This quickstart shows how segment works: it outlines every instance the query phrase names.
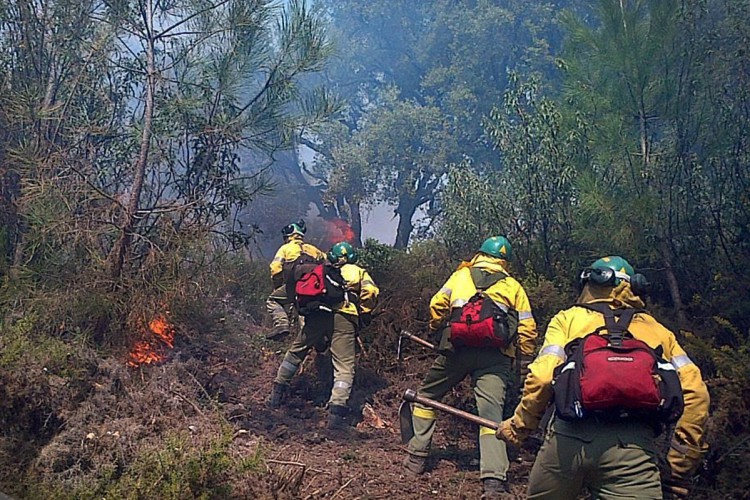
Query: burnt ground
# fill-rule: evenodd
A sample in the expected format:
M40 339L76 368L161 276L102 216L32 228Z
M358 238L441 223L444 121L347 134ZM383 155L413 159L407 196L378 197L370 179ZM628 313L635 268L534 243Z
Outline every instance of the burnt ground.
M398 427L398 407L405 388L417 389L434 356L417 345L405 341L403 362L396 361L397 334L391 323L380 322L364 332L352 397L350 427L343 431L326 430L326 404L332 382L330 355L312 353L293 382L285 407L270 411L265 404L278 366L291 339L275 342L264 340L265 327L255 323L244 313L230 314L212 330L189 333L188 327L178 325L175 345L164 363L134 368L127 366L127 352L104 356L82 347L72 350L69 361L58 366L44 365L30 357L18 371L0 370L0 492L19 498L166 498L232 498L356 499L481 498L475 425L446 414L441 414L426 475L415 478L405 474L400 466L405 455ZM513 457L510 470L511 498L523 498L533 450L525 450ZM471 411L474 399L467 380L444 399L446 403Z
M220 384L222 397L234 411L233 422L249 443L261 438L266 446L267 465L271 469L282 469L285 475L302 474L295 498L394 498L405 499L428 498L480 498L481 492L478 470L477 430L475 425L446 414L440 416L427 473L417 478L404 474L401 464L406 450L399 440L398 407L405 388L417 389L433 358L416 346L406 346L403 363L396 361L395 339L380 339L373 347L359 352L357 373L350 405L353 409L349 428L344 431L330 431L325 428L326 416L325 406L331 385L330 353L318 354L313 350L295 379L284 407L278 410L269 410L264 402L271 390L274 375L290 339L275 343L261 341L259 367L250 374L243 368L242 354L225 362L221 371L213 377L213 385ZM509 476L512 492L506 498L524 498L525 484L533 455L526 450L514 455ZM466 382L446 398L446 402L471 410L471 389ZM375 350L393 344L385 353ZM251 349L256 342L251 340L246 348Z
M480 498L476 425L441 413L426 474L417 478L404 474L401 464L406 452L399 435L398 408L404 390L418 388L435 355L405 339L403 362L396 361L399 325L418 332L423 321L410 310L381 315L362 335L364 351L360 349L352 398L351 426L345 431L326 430L326 406L333 375L329 355L312 352L295 379L284 408L271 411L266 404L276 371L291 340L273 342L263 339L269 328L253 320L246 307L227 306L202 326L178 324L174 346L163 363L133 368L127 365L129 350L100 349L63 339L55 345L65 355L45 358L37 350L24 355L24 348L13 348L13 338L0 337L0 499L6 493L17 499L190 498L223 499L357 499ZM526 449L512 453L507 498L524 498L528 475L539 440L534 435ZM445 397L444 402L467 411L474 410L473 396L467 380ZM710 487L703 487L698 498L716 498ZM746 498L746 490L737 488L738 493L724 498Z

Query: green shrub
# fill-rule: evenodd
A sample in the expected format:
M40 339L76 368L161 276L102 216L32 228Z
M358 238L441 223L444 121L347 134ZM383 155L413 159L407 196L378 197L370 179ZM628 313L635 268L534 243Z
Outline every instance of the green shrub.
M192 499L219 499L231 497L233 493L232 479L250 472L256 475L263 473L263 449L259 443L254 454L246 457L234 457L231 452L232 430L229 426L224 426L222 432L207 439L184 432L168 433L159 444L143 446L130 463L119 466L108 466L98 470L98 477L93 484L89 483L76 486L53 484L36 484L27 491L29 498L89 499L113 498L124 499L156 498L165 500Z

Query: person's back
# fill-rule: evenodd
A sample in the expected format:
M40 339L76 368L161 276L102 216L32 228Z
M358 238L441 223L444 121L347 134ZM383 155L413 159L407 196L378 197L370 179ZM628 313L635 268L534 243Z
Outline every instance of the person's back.
M340 269L342 277L350 294L351 300L342 301L334 309L340 313L355 316L364 316L366 323L374 307L380 291L367 271L358 265L353 263L345 263Z
M302 363L312 348L322 351L330 347L333 369L333 385L328 405L329 414L328 427L332 429L346 429L349 411L348 402L354 381L355 369L356 334L363 324L362 317L369 318L378 296L379 290L367 272L355 264L358 258L356 251L348 242L339 242L332 247L327 256L324 273L336 273L340 276L344 286L343 298L331 303L325 301L310 309L303 329L293 342L277 371L273 390L269 399L269 407L278 409L283 403L290 383Z
M636 311L627 327L627 334L645 343L664 358L678 374L684 399L684 410L677 424L668 458L672 473L666 480L665 491L679 492L697 467L708 446L703 443L704 427L708 410L708 393L699 371L676 340L674 334L643 310L644 304L630 283L645 282L623 258L608 257L597 261L583 275L585 284L577 304L556 314L551 320L539 355L530 366L530 373L525 381L523 396L512 418L503 422L498 430L498 437L518 446L537 427L553 394L553 377L558 367L568 368L572 361L567 355L573 342L597 331L611 335L605 314L597 310L603 305L622 316L627 308ZM657 460L655 437L660 428L654 413L648 419L640 411L590 411L584 408L580 410L581 419L562 418L559 407L529 477L528 496L537 499L574 499L586 488L597 498L662 498L662 488ZM623 363L618 373L621 381L633 376L628 373L628 364ZM592 270L602 269L602 276L594 275L596 281L591 280ZM561 389L558 381L554 393L556 398Z
M306 231L304 221L300 221L281 228L284 242L277 251L269 266L273 289L266 302L266 308L272 319L273 325L272 330L265 337L269 339L278 340L288 335L290 331L289 316L293 303L293 298L289 294L287 288L287 282L294 263L304 256L313 262L320 262L324 260L325 254L312 244L306 243L302 240Z
M515 347L518 342L523 353L531 355L535 350L536 327L527 296L522 286L507 273L507 262L511 255L510 243L502 235L486 239L471 262L462 264L431 299L429 329L436 338L440 354L426 375L418 393L427 398L439 400L465 377L470 376L479 416L498 422L502 417L505 394L510 384ZM494 439L494 430L480 426L479 433L480 463L480 478L483 484L484 499L499 498L507 488L507 474L509 463L505 445ZM404 468L412 474L424 473L436 422L435 410L415 403L412 412L413 437L409 440Z
M431 318L429 327L432 332L440 331L453 311L462 307L482 288L485 295L507 313L511 312L517 316L513 318L517 323L517 342L523 355L531 356L535 351L537 334L535 324L527 296L520 283L508 273L500 259L479 252L468 264L459 267L446 282L438 293L433 296L430 303ZM501 349L503 353L511 357L515 357L515 342ZM443 348L450 347L445 341L450 339L447 335L438 342ZM485 289L482 284L488 285Z

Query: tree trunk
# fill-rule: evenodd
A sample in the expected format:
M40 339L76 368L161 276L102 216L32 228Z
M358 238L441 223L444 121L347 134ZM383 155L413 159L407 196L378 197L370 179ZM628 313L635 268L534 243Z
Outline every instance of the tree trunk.
M413 228L412 219L416 211L417 205L415 201L410 197L404 196L399 201L399 203L395 211L399 218L397 229L397 233L394 248L401 249L407 248Z
M16 203L20 196L20 177L16 172L5 170L4 150L0 146L0 228L0 236L3 240L0 244L3 252L1 256L0 274L11 273L16 277L18 269L15 265L20 265L22 258L22 224L18 212Z
M682 299L678 281L673 267L671 250L666 242L662 242L662 255L664 264L668 288L672 299L677 318L679 329L685 329L688 325L687 317L684 310L684 305Z
M153 5L151 0L147 1L147 17L148 21L147 32L148 37L146 54L147 58L147 73L145 89L146 93L142 134L139 153L134 171L134 177L129 199L121 218L120 225L120 236L114 247L110 256L110 263L111 275L116 279L121 276L125 260L137 223L136 215L139 208L140 198L145 178L145 174L149 156L154 108L154 98L157 74L155 67L153 29L152 23L153 19Z
M361 211L360 206L358 202L349 201L348 205L349 205L351 217L350 224L354 234L354 245L360 247L362 246L362 226Z
M275 153L274 172L291 185L299 186L303 189L301 195L305 197L305 206L311 204L315 206L321 218L328 221L339 217L338 211L336 207L323 201L323 188L318 185L314 185L310 183L303 173L300 163L299 155L293 150L280 152Z

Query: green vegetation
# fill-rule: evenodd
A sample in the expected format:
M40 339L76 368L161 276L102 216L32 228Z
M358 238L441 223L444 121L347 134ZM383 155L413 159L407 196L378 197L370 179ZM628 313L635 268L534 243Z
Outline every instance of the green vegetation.
M91 484L62 489L56 484L43 484L30 487L26 494L30 497L95 499L104 498L134 499L143 498L158 498L171 499L196 498L200 499L225 498L234 493L229 478L250 474L256 474L261 471L263 461L262 448L259 444L254 455L241 458L230 457L229 449L232 439L232 429L226 426L221 433L206 440L199 440L187 433L168 433L159 444L142 449L129 464L116 468L108 467L98 471L98 478Z
M462 259L468 259L487 235L504 234L514 243L512 272L527 288L540 327L574 299L579 269L603 254L622 254L654 283L648 305L677 335L708 380L713 400L709 439L713 449L694 491L697 498L743 497L750 485L750 338L750 106L750 0L516 1L316 0L203 2L0 0L0 425L0 486L31 498L215 498L269 493L262 445L238 455L218 383L201 375L211 355L241 352L248 367L260 366L258 338L242 338L248 328L262 329L269 277L263 240L314 204L322 218L344 218L360 241L364 210L381 201L392 205L399 220L395 248L369 240L362 245L362 260L384 292L373 327L364 333L372 364L390 358L394 329L424 330L430 296ZM124 360L156 315L166 315L179 332L180 357L161 372L127 371ZM183 430L186 415L199 415L206 426L201 435ZM167 400L182 411L179 425L157 410ZM122 431L114 423L132 431L127 442L101 440ZM296 151L304 145L318 154L304 165ZM305 473L293 472L297 487Z

